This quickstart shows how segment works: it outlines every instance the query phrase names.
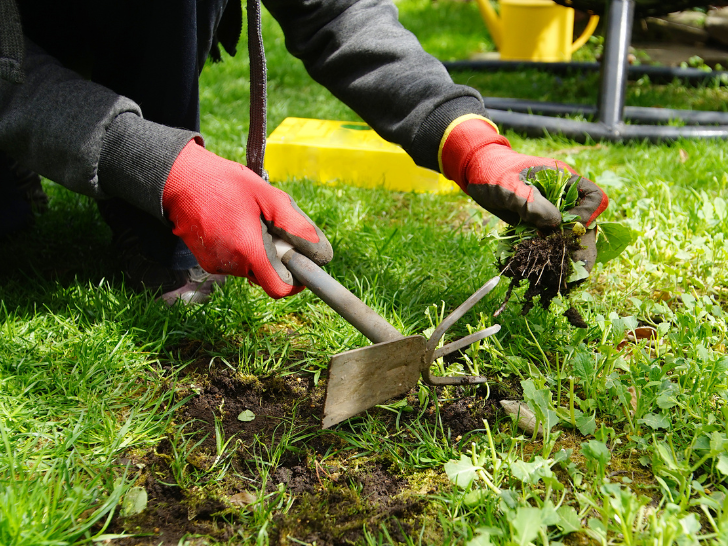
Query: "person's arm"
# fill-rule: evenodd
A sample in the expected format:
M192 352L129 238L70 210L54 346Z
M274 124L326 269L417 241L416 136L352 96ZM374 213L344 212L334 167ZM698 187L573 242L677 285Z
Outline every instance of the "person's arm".
M99 184L99 167L104 140L110 128L118 117L125 114L141 120L141 111L136 103L101 86L88 81L64 67L55 59L27 39L23 69L25 77L23 83L11 83L0 79L0 148L26 167L76 192L94 197L103 197L110 194ZM186 143L194 134L184 137Z
M483 207L510 223L525 221L543 227L558 225L561 217L557 210L531 186L526 183L526 171L533 167L570 169L563 162L520 154L512 150L508 141L487 118L479 93L470 87L454 84L442 63L425 52L414 35L405 29L397 20L397 9L390 0L314 0L294 2L283 0L265 0L265 5L278 21L286 37L286 44L291 53L302 60L311 76L349 106L383 137L402 146L417 164L440 172L456 182ZM580 183L580 193L590 196L579 209L585 221L592 222L607 206L607 196L594 184L584 179Z
M223 159L205 150L197 133L163 126L143 119L138 105L106 88L88 81L64 67L34 44L27 42L23 83L0 82L0 148L22 164L76 192L98 198L119 197L163 221L170 220L176 234L184 240L204 268L211 272L243 276L260 285L272 297L282 297L302 290L277 257L271 234L281 237L319 264L329 261L332 255L331 247L323 234L284 192L266 183L246 167Z
M279 23L285 35L288 51L301 60L312 78L326 87L338 98L350 107L382 137L403 147L418 165L438 171L438 148L441 137L451 121L465 114L487 115L479 93L470 87L454 84L442 63L424 51L416 37L399 23L397 9L392 2L380 0L312 0L306 1L264 0L264 4Z

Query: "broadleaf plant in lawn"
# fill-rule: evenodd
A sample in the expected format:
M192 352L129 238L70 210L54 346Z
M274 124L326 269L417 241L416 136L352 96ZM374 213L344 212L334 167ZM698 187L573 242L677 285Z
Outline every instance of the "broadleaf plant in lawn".
M151 294L135 294L126 286L95 203L44 180L51 204L32 229L0 242L5 261L0 277L0 543L10 545L63 544L372 544L438 545L599 544L721 545L728 543L728 327L728 248L726 143L695 140L661 144L574 142L556 135L534 140L506 131L515 151L562 160L607 191L611 205L599 219L605 240L618 247L618 256L594 266L589 278L570 294L521 314L525 286L513 290L513 301L494 319L508 287L500 285L456 325L445 343L498 322L502 331L438 362L444 374L475 373L487 376L488 385L439 388L420 385L407 395L325 431L319 427L329 356L368 344L364 337L309 292L274 302L242 279L231 279L205 307L166 307ZM486 236L502 226L466 196L402 193L293 180L279 183L329 236L336 254L326 270L407 335L423 333L497 273L498 242ZM242 162L247 125L248 64L244 36L237 56L205 67L201 75L202 129L209 149ZM283 36L274 20L264 11L263 30L268 55L271 129L289 116L357 121L357 117L305 74L303 66L285 51ZM403 0L396 3L402 20L437 57L447 60L494 49L474 2ZM595 103L598 74L551 75L529 70L511 73L454 72L455 82L475 86L484 95ZM677 82L659 86L644 80L627 84L628 105L725 110L728 89L714 84L690 89ZM542 416L544 436L525 434L500 406L500 400L518 400ZM562 313L577 305L589 327L573 329ZM592 60L600 45L596 39L576 53L580 60ZM630 242L607 226L612 223L640 234Z

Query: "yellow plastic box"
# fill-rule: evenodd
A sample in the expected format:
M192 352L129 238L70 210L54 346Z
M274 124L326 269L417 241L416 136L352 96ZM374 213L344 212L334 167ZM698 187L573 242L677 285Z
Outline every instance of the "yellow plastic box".
M383 139L365 123L296 118L286 118L267 139L265 166L272 181L282 181L305 178L323 183L334 183L339 182L367 188L383 187L389 190L444 193L458 190L457 185L436 172L416 165L402 148Z

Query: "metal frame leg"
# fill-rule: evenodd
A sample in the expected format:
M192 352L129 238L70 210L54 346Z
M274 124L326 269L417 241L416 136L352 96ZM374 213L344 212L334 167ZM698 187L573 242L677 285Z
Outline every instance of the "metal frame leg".
M634 14L634 0L611 0L607 15L607 32L601 68L600 90L598 100L598 120L602 123L616 131L623 123L623 115L627 84L627 77L628 57Z
M511 99L483 98L492 120L506 128L511 128L532 136L543 136L544 132L557 133L582 142L588 139L618 141L637 139L655 141L674 140L680 138L728 138L728 112L699 112L672 109L625 107L626 86L629 74L628 53L635 9L635 0L611 0L608 8L604 55L601 64L600 88L597 107ZM682 127L658 125L624 124L625 119L653 124L680 118L690 125ZM584 122L552 117L561 114L575 114L596 115L597 122ZM512 63L516 65L548 65L551 63ZM546 115L533 115L535 111Z

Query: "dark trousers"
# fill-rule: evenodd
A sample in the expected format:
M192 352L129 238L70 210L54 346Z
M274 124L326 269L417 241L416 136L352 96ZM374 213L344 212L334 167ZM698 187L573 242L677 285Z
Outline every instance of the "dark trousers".
M0 239L17 231L28 227L33 222L33 212L30 204L22 196L18 186L18 177L16 173L12 168L13 160L3 152L0 152Z
M209 29L215 25L220 11L220 0L131 0L120 2L104 0L18 0L25 34L69 68L78 72L91 80L133 100L140 106L145 119L169 126L199 131L198 77L210 47ZM145 257L172 269L183 270L196 265L196 260L181 240L172 234L171 229L153 217L133 207L120 198L97 201L101 215L110 226L117 240L136 240Z

